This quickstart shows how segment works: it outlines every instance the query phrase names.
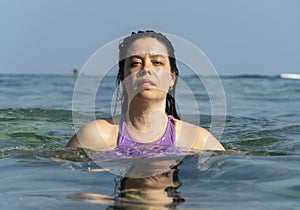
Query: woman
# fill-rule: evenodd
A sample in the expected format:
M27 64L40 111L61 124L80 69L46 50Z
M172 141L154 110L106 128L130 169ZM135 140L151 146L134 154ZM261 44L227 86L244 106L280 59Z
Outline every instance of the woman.
M160 33L149 31L140 31L137 33L133 33L122 41L119 45L119 71L117 77L117 85L121 84L123 89L122 100L122 115L106 119L95 120L83 126L76 135L73 136L66 146L79 147L95 150L106 150L116 148L125 148L154 146L165 147L163 148L175 146L188 149L207 150L224 150L223 146L205 129L180 120L175 105L175 90L178 73L174 51L172 44L165 36Z

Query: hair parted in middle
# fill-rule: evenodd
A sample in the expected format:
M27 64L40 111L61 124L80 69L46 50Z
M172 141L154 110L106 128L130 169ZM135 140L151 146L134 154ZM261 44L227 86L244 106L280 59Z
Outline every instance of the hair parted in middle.
M171 68L171 73L176 75L173 87L170 88L167 94L166 101L166 111L165 109L166 114L171 115L177 119L180 119L177 112L176 107L175 94L175 90L177 79L179 75L179 72L177 67L176 62L175 54L173 45L167 37L161 33L150 30L143 31L134 32L129 36L125 37L119 44L119 70L117 76L116 85L118 89L120 84L125 78L124 72L125 70L125 63L127 52L129 48L133 42L139 39L146 38L152 38L158 41L166 47ZM128 97L126 91L123 91L121 98L122 104L121 110L123 114L127 111L128 101Z

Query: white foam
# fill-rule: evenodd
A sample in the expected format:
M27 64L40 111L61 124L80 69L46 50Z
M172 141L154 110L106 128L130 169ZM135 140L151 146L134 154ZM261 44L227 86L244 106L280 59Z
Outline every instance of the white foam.
M295 74L287 73L284 73L280 74L281 79L282 78L293 79L300 79L300 74L297 74L293 73Z

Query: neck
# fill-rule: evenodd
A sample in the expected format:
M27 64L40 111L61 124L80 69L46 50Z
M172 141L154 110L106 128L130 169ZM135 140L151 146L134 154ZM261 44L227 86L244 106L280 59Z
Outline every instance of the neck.
M165 100L161 101L153 102L154 101L149 102L146 100L133 100L128 108L127 116L127 121L130 121L131 125L136 129L142 132L144 131L148 131L158 126L165 125L166 123L165 104Z

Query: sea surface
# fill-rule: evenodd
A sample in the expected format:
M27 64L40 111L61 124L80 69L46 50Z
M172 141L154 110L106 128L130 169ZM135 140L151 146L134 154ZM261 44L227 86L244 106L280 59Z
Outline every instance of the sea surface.
M92 159L87 151L64 147L79 126L72 121L72 99L77 78L70 76L42 75L0 75L0 210L20 209L24 210L43 209L236 209L278 209L295 210L300 208L300 80L284 79L277 76L228 76L220 78L224 89L226 104L225 126L219 141L226 147L226 152L205 152L195 151L186 155L177 151L168 151L165 156L156 159L138 158L147 161L138 163L133 167L136 173L151 173L150 178L140 179L133 179L131 183L140 183L143 187L142 191L128 193L129 199L121 199L120 195L124 191L123 176L107 171L112 165L116 169L125 162L132 161L112 152L97 153L97 157L107 162L105 167ZM189 87L199 106L200 125L210 130L213 117L211 111L213 103L223 106L224 102L213 102L204 82L200 78L187 76L182 78ZM114 78L107 77L95 97L95 112L98 119L112 114L111 100L115 90ZM151 171L156 163L165 163L166 159L171 161L181 155L183 156L180 164L166 173L152 175ZM185 119L193 123L198 123L198 117L192 111L188 112L190 101L178 90L178 96L185 102L180 105ZM164 187L173 192L164 195ZM219 78L204 78L212 82Z

